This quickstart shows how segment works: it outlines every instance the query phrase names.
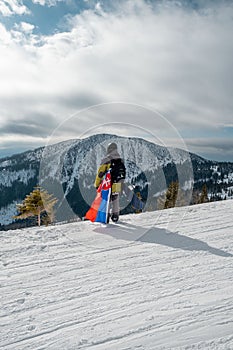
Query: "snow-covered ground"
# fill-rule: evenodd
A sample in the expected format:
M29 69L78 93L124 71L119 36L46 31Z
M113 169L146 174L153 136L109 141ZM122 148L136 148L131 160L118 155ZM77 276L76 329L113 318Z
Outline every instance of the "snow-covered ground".
M66 350L89 349L93 350L216 349L233 349L233 200L154 212L124 216L119 224L106 227L85 222L80 222L56 226L1 232L1 270L0 287L2 304L0 317L1 323L0 348L6 350Z

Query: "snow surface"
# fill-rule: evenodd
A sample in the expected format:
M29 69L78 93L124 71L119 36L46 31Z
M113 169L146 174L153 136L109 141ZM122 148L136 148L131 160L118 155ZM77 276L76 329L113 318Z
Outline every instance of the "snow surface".
M110 224L106 227L88 222L78 222L62 225L1 232L1 276L0 280L1 296L1 326L0 349L35 350L68 350L87 349L96 350L213 349L233 349L233 223L232 219L233 201L229 200L188 207L124 216L118 224Z

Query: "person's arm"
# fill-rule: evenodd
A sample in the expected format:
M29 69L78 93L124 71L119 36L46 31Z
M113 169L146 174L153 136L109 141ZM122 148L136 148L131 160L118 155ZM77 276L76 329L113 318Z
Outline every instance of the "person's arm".
M102 181L105 174L110 167L110 164L109 164L103 163L105 164L101 164L98 170L95 181L94 185L96 189L98 188L101 183L101 181Z

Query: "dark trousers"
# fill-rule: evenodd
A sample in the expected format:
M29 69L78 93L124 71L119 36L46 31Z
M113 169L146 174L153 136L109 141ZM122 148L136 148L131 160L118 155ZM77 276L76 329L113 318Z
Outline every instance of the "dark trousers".
M114 193L111 195L110 206L111 210L111 214L113 214L119 216L119 209L120 211L119 204L119 193Z

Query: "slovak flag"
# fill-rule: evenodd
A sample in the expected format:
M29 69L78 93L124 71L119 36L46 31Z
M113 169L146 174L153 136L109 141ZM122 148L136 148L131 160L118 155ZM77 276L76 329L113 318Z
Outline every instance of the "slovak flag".
M88 211L85 216L85 219L95 222L107 223L109 208L110 199L111 193L111 174L110 169L105 175L103 180L98 189L96 197L92 204L90 209Z

